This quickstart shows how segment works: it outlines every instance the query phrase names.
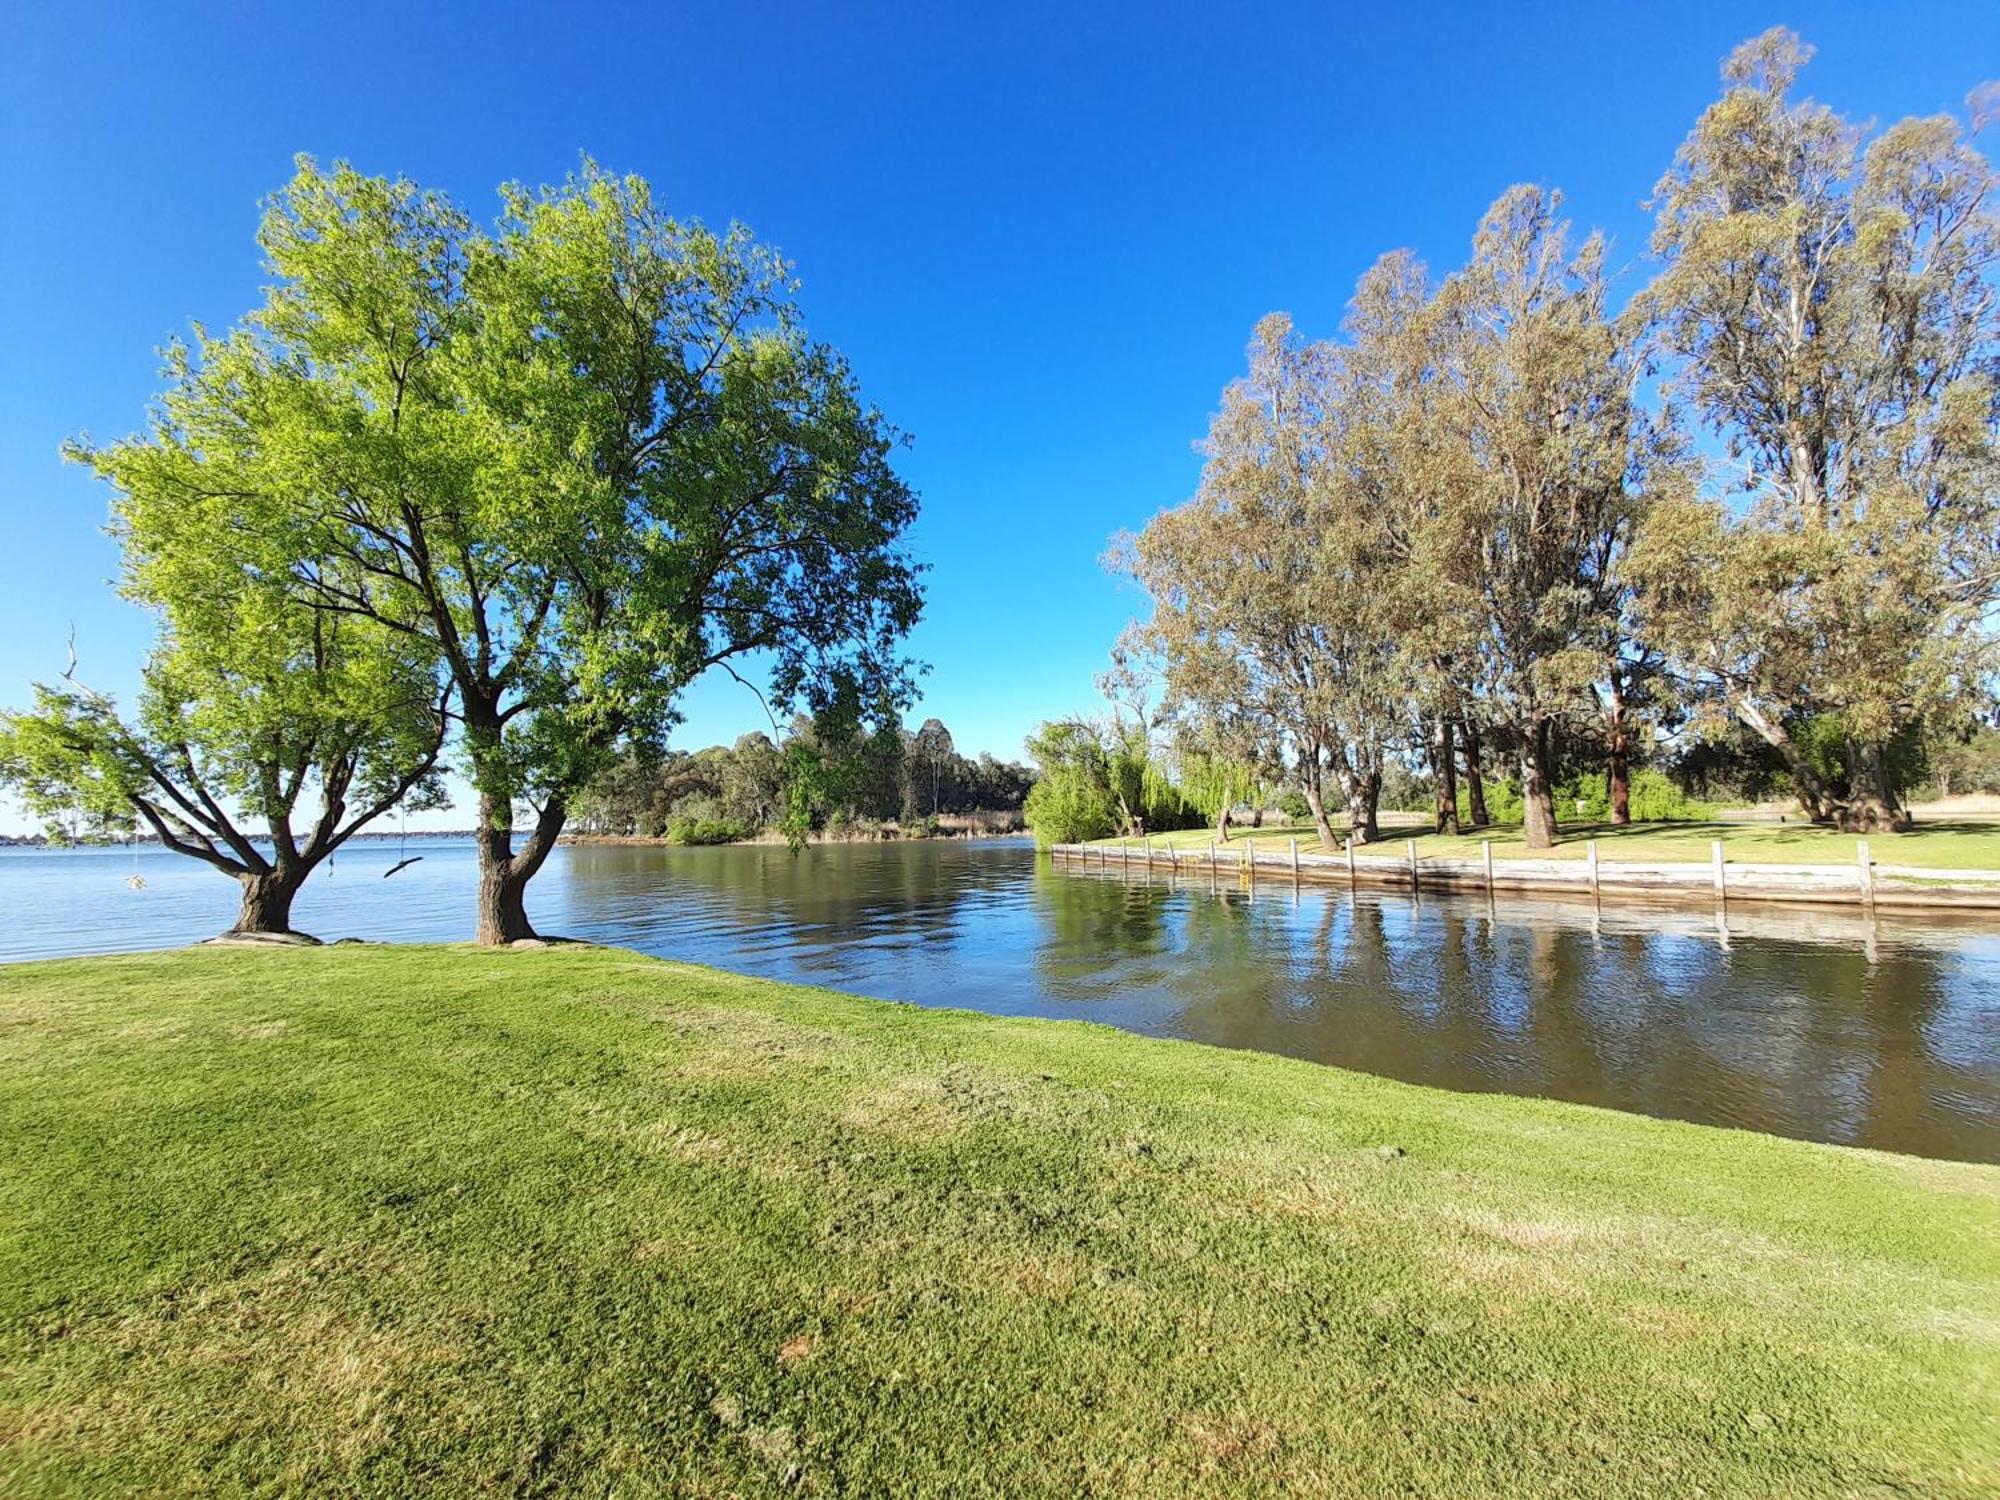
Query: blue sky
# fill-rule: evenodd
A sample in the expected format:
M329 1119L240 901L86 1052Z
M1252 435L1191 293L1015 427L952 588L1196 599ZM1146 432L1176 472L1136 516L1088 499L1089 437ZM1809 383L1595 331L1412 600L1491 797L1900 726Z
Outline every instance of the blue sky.
M1716 65L1737 40L1784 21L1819 46L1808 89L1854 117L1958 110L1967 91L2000 70L2000 6L1819 5L1809 14L1743 6L782 6L72 5L11 6L0 33L0 706L61 669L71 621L89 682L129 690L148 625L107 590L116 556L100 530L106 494L56 455L65 435L131 431L156 385L156 347L192 319L225 326L257 300L257 206L301 151L442 187L484 215L500 181L559 179L584 152L647 178L678 214L742 221L797 262L808 327L848 352L866 391L915 439L903 468L924 499L912 546L931 565L929 610L912 648L933 667L919 713L941 716L964 748L1014 757L1036 720L1091 708L1108 645L1142 601L1099 565L1109 537L1192 493L1198 440L1258 316L1282 308L1314 335L1333 331L1356 276L1381 252L1410 245L1441 270L1459 262L1482 208L1517 180L1560 186L1577 221L1609 230L1632 285L1644 276L1644 197L1716 86ZM680 743L706 745L764 723L755 699L725 678L694 689Z

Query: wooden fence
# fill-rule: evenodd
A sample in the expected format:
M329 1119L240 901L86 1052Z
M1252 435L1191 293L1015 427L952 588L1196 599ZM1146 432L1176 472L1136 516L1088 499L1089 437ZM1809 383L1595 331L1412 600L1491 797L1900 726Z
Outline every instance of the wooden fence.
M1421 891L1544 891L1552 893L1625 896L1726 905L1731 900L1848 905L1864 907L2000 909L2000 870L1939 869L1874 862L1867 841L1859 839L1853 864L1776 864L1726 860L1721 841L1712 842L1710 861L1614 861L1601 858L1596 839L1587 842L1583 859L1493 858L1491 842L1483 843L1479 858L1419 857L1413 840L1399 853L1360 853L1351 845L1340 854L1301 854L1296 838L1260 840L1247 836L1228 844L1177 846L1165 842L1060 844L1049 851L1059 861L1074 867L1148 871L1164 868L1176 875L1255 883L1266 881L1340 883Z

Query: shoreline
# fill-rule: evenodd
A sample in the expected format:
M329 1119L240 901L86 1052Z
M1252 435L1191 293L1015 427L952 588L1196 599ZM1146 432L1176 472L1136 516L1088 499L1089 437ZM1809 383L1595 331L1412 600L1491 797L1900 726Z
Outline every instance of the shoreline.
M1725 908L1730 902L1842 906L1859 909L2000 911L2000 870L1917 867L1879 862L1816 865L1729 861L1611 861L1591 854L1585 859L1450 859L1434 857L1299 853L1294 840L1288 851L1267 854L1262 850L1133 846L1128 843L1056 844L1047 850L1052 860L1081 871L1167 870L1170 876L1256 884L1305 882L1396 889L1421 896L1423 890L1603 897Z
M893 831L831 835L822 833L809 836L804 842L809 846L867 845L916 842L962 842L1025 839L1031 837L1025 826L1014 830L942 829L935 832ZM786 845L788 841L783 834L767 830L748 838L712 844L679 843L665 836L606 834L566 834L557 842L561 845L627 847L686 848L769 847Z

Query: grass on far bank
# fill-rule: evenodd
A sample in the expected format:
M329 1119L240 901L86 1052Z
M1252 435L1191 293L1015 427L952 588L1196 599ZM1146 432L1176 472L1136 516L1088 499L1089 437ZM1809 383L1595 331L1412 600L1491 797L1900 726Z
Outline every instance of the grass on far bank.
M1415 839L1419 858L1479 858L1482 840L1491 839L1495 858L1585 858L1588 840L1597 839L1600 860L1649 862L1677 860L1709 862L1711 841L1721 839L1726 859L1741 862L1783 864L1852 864L1857 858L1857 835L1803 822L1748 821L1650 822L1619 826L1590 823L1562 823L1556 849L1539 851L1526 848L1519 825L1497 825L1452 836L1431 833L1428 820L1400 825L1384 820L1379 843L1361 847L1366 854L1403 856L1406 840ZM1871 857L1875 862L1960 869L2000 869L2000 819L1954 818L1922 821L1906 833L1868 835ZM1302 853L1342 852L1343 844L1324 851L1310 823L1255 828L1231 827L1230 845L1235 848L1246 837L1263 841L1274 852L1296 835ZM1206 850L1215 834L1212 826L1153 835L1154 845ZM1113 847L1122 842L1139 846L1140 838L1100 840Z
M1885 1156L1543 1102L1445 1093L1314 1066L1083 1027L891 1006L600 950L336 949L272 952L199 951L0 967L0 1119L10 1155L0 1194L0 1487L6 1494L930 1494L1061 1495L1980 1495L2000 1487L2000 1169Z

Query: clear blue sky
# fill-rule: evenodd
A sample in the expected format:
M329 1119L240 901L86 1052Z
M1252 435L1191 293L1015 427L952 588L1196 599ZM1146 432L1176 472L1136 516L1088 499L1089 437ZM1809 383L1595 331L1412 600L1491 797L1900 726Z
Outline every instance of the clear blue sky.
M965 749L1014 756L1037 719L1090 708L1108 645L1140 601L1099 566L1108 538L1189 495L1199 472L1193 449L1259 315L1283 308L1311 334L1332 332L1356 277L1380 252L1410 245L1441 269L1459 262L1480 211L1511 182L1560 186L1576 220L1608 229L1626 260L1644 255L1644 197L1716 85L1718 62L1738 40L1783 21L1820 47L1809 90L1856 117L1950 110L2000 66L2000 5L1652 6L773 6L728 5L550 6L13 4L0 25L0 705L60 670L72 620L89 682L128 691L147 638L146 620L112 597L102 489L56 456L65 435L133 430L156 383L156 346L194 319L225 326L257 300L257 206L301 150L443 187L484 215L499 181L559 179L583 152L648 177L676 213L743 222L797 261L809 328L847 350L867 392L916 440L904 468L924 499L912 545L932 566L928 615L912 646L933 668L919 713L940 715ZM727 680L695 689L680 743L697 747L763 724L755 700Z

